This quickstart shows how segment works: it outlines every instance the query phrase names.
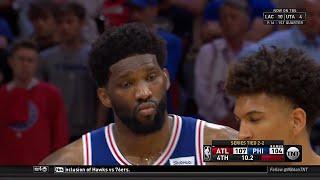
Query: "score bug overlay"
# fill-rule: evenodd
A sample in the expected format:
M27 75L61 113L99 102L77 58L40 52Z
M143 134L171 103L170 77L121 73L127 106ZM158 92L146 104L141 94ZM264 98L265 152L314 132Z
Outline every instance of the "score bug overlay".
M204 145L203 150L203 158L205 162L215 162L222 161L227 162L225 161L236 162L246 162L250 161L255 162L302 162L302 149L301 145L284 145L282 141L269 141L271 140L262 141L264 140L254 141L228 140L229 141L218 140L212 141L212 145Z

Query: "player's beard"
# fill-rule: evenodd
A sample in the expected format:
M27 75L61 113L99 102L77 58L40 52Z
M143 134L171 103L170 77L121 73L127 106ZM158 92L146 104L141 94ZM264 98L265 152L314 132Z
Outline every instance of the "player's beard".
M118 117L121 121L122 123L126 125L126 127L130 129L133 133L141 135L146 135L160 130L163 126L165 118L165 112L167 107L166 100L166 95L164 95L162 99L158 102L151 100L144 101L135 106L135 108L131 112L128 108L118 107L114 104L114 108L113 109ZM152 123L143 123L138 120L138 108L141 103L154 103L156 106L156 110L155 115L146 117L146 118L150 118L147 120Z

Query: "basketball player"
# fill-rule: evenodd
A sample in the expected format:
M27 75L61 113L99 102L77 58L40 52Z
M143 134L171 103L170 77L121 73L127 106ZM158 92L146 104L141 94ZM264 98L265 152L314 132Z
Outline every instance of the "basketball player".
M306 164L311 165L320 164L320 158L312 149L310 143L310 132L313 125L320 112L320 67L311 59L303 53L296 49L283 50L275 48L271 49L262 48L259 52L236 64L230 68L227 80L226 87L228 93L236 97L236 101L234 113L240 124L239 139L246 140L283 140L285 144L295 144L302 145L303 151L302 156L303 160L297 164Z
M156 36L143 24L133 23L105 32L93 46L89 62L92 74L99 87L97 91L100 100L104 106L112 108L115 116L115 123L86 134L82 138L58 151L44 160L41 164L86 165L203 165L203 144L210 144L213 139L233 139L237 137L237 131L227 127L208 123L191 118L174 115L168 115L166 108L166 91L170 88L168 72L163 66L165 57L165 47L163 41Z

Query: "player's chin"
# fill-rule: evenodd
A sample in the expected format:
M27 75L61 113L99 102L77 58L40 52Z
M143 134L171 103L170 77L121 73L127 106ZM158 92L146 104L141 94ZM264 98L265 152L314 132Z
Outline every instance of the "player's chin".
M148 115L138 115L137 118L138 122L143 126L152 126L155 122L155 114L152 114Z
M145 135L156 132L157 131L161 129L162 127L162 125L157 123L154 119L152 120L148 119L150 120L144 119L145 120L138 119L138 120L140 123L134 127L134 132L136 132L138 134Z

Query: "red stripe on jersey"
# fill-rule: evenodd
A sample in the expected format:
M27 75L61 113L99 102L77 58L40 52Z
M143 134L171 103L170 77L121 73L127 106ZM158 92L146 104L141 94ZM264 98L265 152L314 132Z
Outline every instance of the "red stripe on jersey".
M86 151L86 155L87 163L86 165L89 165L89 152L88 148L89 144L88 141L89 143L88 138L88 134L85 135Z
M202 125L203 121L200 121L199 125L198 134L198 147L200 158L200 165L203 165L202 154L201 148L202 150L201 145L201 139L202 129Z
M175 143L177 136L180 123L179 125L180 122L178 118L177 120L175 117L175 119L177 123L176 128L174 134L173 141L172 141L168 150L161 160L160 159L159 164L156 164L158 165L160 164L160 166L163 162L161 161L165 160L172 148Z
M121 155L118 155L120 154L116 151L114 146L115 146L113 143L111 136L113 136L113 133L112 135L110 131L111 127L112 126L109 126L108 131L108 135L109 141L111 145L112 150L120 161L124 164L126 165L130 165L128 164L122 159Z

